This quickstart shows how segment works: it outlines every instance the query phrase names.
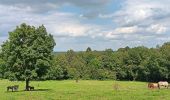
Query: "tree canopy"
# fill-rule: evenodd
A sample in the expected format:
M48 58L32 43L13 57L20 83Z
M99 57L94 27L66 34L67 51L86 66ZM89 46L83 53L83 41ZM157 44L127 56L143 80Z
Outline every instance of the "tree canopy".
M26 80L26 90L28 90L29 82L29 80L36 78L37 79L43 78L46 72L47 74L48 69L52 64L52 60L53 54L52 56L53 49L55 45L55 42L52 35L48 34L45 27L42 25L37 28L33 26L27 25L24 23L19 26L17 26L15 30L11 32L9 32L9 37L7 41L3 43L2 47L1 56L2 58L5 62L5 74L4 72L5 77L10 79L13 80Z

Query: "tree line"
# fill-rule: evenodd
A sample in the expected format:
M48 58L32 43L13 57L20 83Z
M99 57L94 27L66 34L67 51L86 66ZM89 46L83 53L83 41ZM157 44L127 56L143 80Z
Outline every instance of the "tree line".
M170 42L166 42L168 43L164 43L162 46L158 46L155 48L149 48L142 46L140 46L132 48L127 47L118 49L117 51L113 51L112 49L107 49L104 51L92 51L90 47L88 47L86 51L82 52L76 52L72 50L68 50L66 53L56 54L54 57L53 61L52 66L48 72L46 79L52 79L56 80L67 79L77 79L75 80L84 79L105 80L110 79L117 80L121 80L142 81L164 81L162 80L170 81Z
M11 32L9 32L9 36L8 40L1 45L0 58L0 78L3 78L13 80L26 80L26 90L29 85L29 80L55 80L74 79L77 81L80 79L89 80L87 79L100 80L120 80L143 81L159 81L163 80L170 81L170 42L165 43L161 46L157 46L156 48L149 48L142 46L135 47L131 48L130 47L120 48L116 51L114 51L111 49L107 49L103 51L92 50L89 46L85 51L77 52L73 50L68 50L67 52L59 53L52 52L55 45L55 42L52 35L48 34L45 27L42 25L37 28L33 26L27 25L23 23L19 26L17 26L15 30Z

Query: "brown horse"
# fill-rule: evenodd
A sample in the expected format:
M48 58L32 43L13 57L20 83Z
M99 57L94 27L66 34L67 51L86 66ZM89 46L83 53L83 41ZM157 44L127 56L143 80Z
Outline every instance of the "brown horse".
M148 88L152 89L160 87L158 85L158 84L159 83L148 83Z

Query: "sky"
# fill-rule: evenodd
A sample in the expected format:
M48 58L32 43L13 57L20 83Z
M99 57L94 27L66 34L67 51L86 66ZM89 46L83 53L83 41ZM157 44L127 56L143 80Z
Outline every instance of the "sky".
M70 49L77 51L81 51L86 50L87 47L91 47L93 51L94 50L105 50L106 48L110 48L114 50L127 46L132 47L138 46L155 47L157 44L160 45L166 42L170 41L170 0L0 0L0 45L6 40L8 39L8 32L13 31L16 27L22 23L26 23L37 27L43 24L47 29L48 33L53 34L56 44L54 51L66 51Z

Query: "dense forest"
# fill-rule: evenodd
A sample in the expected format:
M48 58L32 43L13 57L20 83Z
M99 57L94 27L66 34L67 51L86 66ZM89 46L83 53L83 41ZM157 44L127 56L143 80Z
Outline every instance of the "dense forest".
M72 51L74 50L69 50L66 52L58 53L54 53L52 64L52 65L48 71L48 73L40 80L57 80L70 79L74 79L78 81L79 79L83 79L88 80L86 79L101 80L121 80L152 81L159 81L163 80L170 81L170 42L166 42L168 43L164 43L162 46L158 46L155 48L149 48L142 46L131 48L127 47L118 49L117 51L113 51L112 49L107 49L104 51L98 51L92 50L89 46L86 51L78 52ZM1 58L0 60L0 77L3 78L7 78L6 76L6 72L5 63Z

